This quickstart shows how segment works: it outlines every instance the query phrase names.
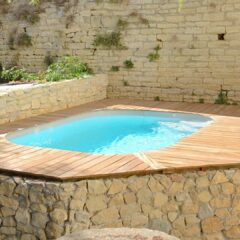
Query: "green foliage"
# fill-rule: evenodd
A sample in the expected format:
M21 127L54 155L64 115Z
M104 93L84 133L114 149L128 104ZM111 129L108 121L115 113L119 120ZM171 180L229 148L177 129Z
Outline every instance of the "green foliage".
M119 66L112 66L111 69L112 72L118 72L119 70Z
M160 97L159 96L155 96L157 97L154 97L154 101L160 101Z
M96 46L100 46L104 47L108 49L116 48L117 49L123 49L127 48L121 43L121 34L118 30L118 32L114 32L101 34L97 35L94 41L93 45Z
M125 29L128 25L129 23L125 20L119 19L117 23L117 27L120 29Z
M199 98L199 103L203 104L205 101L203 98Z
M42 0L28 0L29 4L34 5L40 4L38 3ZM6 0L6 2L11 3L14 1L12 0Z
M0 82L20 81L31 81L36 80L36 75L31 73L29 73L24 69L20 69L16 67L13 67L9 69L3 68L2 67L2 71L0 73Z
M48 66L49 66L55 62L56 62L56 57L52 56L52 54L51 56L49 52L45 57L44 60L45 65Z
M17 45L20 46L28 47L32 46L32 41L30 36L25 32L20 34L17 36Z
M124 86L129 86L129 85L128 81L124 80L123 83Z
M82 62L78 57L70 56L65 56L55 63L51 64L44 75L44 79L47 81L56 81L68 79L80 78L86 75L92 74L93 73L92 69L89 68L87 64Z
M229 104L228 99L228 90L223 90L221 87L221 89L216 100L215 99L215 104Z
M154 62L158 60L160 58L159 51L161 49L159 45L158 45L154 48L154 52L150 53L148 56L148 58L150 62Z
M130 60L132 59L124 61L124 63L123 63L125 68L130 69L132 69L134 67L134 63Z

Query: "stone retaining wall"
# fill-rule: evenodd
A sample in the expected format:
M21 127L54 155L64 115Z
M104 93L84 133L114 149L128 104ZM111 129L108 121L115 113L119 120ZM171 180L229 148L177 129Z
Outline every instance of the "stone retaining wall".
M163 231L184 240L227 240L240 239L240 226L239 222L240 206L240 169L235 169L197 171L169 174L155 174L143 176L134 176L123 178L115 178L91 180L84 180L73 182L61 183L33 180L20 177L9 177L1 175L0 192L0 239L13 239L14 236L21 240L36 239L54 239L68 233L90 228L123 227L131 227L136 228L143 227Z
M33 116L56 111L90 102L101 100L106 98L107 94L108 76L103 74L98 75L89 77L81 79L69 80L58 82L49 83L33 85L25 88L11 90L5 91L0 92L0 124L26 118Z
M0 13L0 62L7 64L17 64L35 71L46 68L44 61L49 56L57 57L67 54L80 56L85 61L97 72L110 73L108 93L109 97L126 97L146 99L160 99L168 101L211 102L216 100L221 89L228 91L228 98L230 103L240 103L240 72L239 68L240 60L239 25L240 21L239 4L238 0L186 0L180 12L178 10L178 0L88 0L76 1L72 0L50 1L41 1L40 10L36 10L37 14L26 5L27 0L15 0L9 9L5 6L1 6ZM121 43L127 48L123 49L109 48L100 46L94 47L93 43L97 35L113 32L121 32ZM30 37L32 46L22 46L18 41L22 33L26 33ZM154 49L158 44L161 48L159 54L160 58L153 62L149 61L148 54L155 53ZM130 59L134 64L134 68L130 69L125 68L123 62ZM119 72L110 72L111 66L119 66ZM31 21L35 16L35 22Z

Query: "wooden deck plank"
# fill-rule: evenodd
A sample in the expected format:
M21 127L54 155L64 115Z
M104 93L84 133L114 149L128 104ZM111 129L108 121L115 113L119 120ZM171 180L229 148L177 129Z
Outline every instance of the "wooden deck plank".
M0 125L0 169L22 173L31 176L52 177L64 180L85 178L99 176L134 174L165 169L173 171L177 169L197 168L213 166L240 165L240 108L237 106L231 106L207 104L182 103L170 102L162 102L124 99L126 100L105 100L87 104L80 106L22 120L7 124ZM102 108L115 109L125 109L186 112L205 114L213 118L214 122L210 125L181 140L176 144L165 149L145 153L145 158L149 158L152 161L147 162L135 155L101 155L74 152L68 151L35 147L22 146L10 143L5 139L5 134L9 132L13 132L19 129L32 127L37 125L54 121L78 114Z

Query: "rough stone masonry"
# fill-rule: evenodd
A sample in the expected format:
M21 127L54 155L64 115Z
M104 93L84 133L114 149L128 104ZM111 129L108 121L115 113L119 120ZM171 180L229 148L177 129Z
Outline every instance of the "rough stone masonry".
M145 99L157 99L169 101L208 102L215 102L221 92L228 95L228 103L240 103L240 43L239 39L240 35L240 4L238 0L186 0L179 13L177 0L86 0L79 1L69 0L42 1L39 9L28 9L25 0L15 1L14 7L1 6L0 21L0 61L4 64L16 64L35 71L45 68L44 60L49 59L67 54L79 56L98 72L109 73L110 77L110 83L108 89L108 96L113 98L122 97L127 97ZM124 48L98 46L94 46L93 43L97 36L114 32L121 32L121 43ZM22 46L19 36L25 36L28 35L31 41L31 46ZM125 60L130 60L134 63L134 67L130 69L123 66ZM156 58L154 49L157 46L161 47ZM116 66L119 71L111 72L112 66Z
M200 171L189 171L181 173L163 174L155 174L143 176L134 176L123 178L111 178L61 183L28 179L20 177L10 177L1 175L0 180L0 239L40 240L55 239L66 234L79 231L84 229L125 227L138 228L148 228L165 232L184 240L240 240L240 225L239 221L240 207L240 170L236 168L228 169Z

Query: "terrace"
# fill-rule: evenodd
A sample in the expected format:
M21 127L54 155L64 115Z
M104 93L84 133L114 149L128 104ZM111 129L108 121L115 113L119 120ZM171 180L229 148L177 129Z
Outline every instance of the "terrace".
M37 177L56 180L75 180L104 177L127 176L137 174L148 174L156 172L177 172L184 169L192 169L203 170L208 168L231 167L239 166L240 160L240 109L236 106L218 106L211 104L200 104L165 102L161 102L134 100L103 100L72 108L55 112L18 121L1 126L1 147L0 156L1 160L0 165L1 171L17 174L30 177ZM185 138L176 144L166 149L138 154L114 155L93 154L81 153L52 149L48 149L15 145L6 140L4 136L8 133L61 119L74 115L99 109L124 109L184 112L203 114L212 118L214 122L212 124Z
M238 1L196 0L88 0L84 1L62 0L47 1L29 0L10 1L0 0L0 239L39 240L67 239L70 233L73 238L118 239L127 235L127 239L172 240L240 240L240 199L239 195L240 177L240 57L239 30L240 17Z

